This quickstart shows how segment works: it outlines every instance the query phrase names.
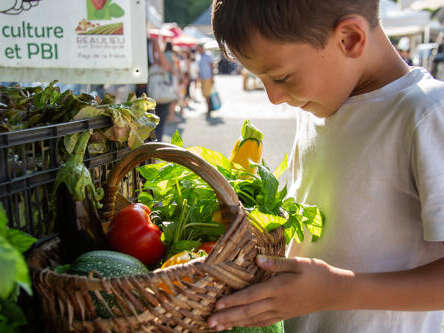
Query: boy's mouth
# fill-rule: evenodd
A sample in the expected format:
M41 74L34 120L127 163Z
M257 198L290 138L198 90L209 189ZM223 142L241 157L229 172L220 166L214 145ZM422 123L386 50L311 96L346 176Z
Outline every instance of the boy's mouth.
M302 109L304 109L311 103L309 102L308 102L303 105L299 107Z

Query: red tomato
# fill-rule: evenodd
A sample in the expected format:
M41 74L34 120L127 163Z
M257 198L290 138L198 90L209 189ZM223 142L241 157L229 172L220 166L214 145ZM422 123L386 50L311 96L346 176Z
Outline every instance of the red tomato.
M216 242L214 241L209 241L211 242L206 242L202 243L199 249L200 250L204 250L207 254L211 254L210 253L213 249L216 244Z
M154 224L150 221L150 211L148 207L138 203L127 206L116 214L111 223L107 235L108 241L110 245L114 250L125 253L137 258L146 265L152 265L158 263L165 253L165 248L161 240L161 230Z

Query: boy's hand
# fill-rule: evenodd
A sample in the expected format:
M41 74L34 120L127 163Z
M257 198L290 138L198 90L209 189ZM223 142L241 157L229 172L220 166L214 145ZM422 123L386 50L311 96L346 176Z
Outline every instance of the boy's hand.
M337 305L341 297L336 296L341 293L344 276L350 276L350 272L335 268L320 260L298 257L289 259L283 258L259 256L257 258L257 264L264 270L279 273L268 281L254 285L226 297L221 298L216 304L216 313L209 318L210 327L220 330L236 327L255 327L268 326L276 322L298 316L304 315L313 312L330 309Z

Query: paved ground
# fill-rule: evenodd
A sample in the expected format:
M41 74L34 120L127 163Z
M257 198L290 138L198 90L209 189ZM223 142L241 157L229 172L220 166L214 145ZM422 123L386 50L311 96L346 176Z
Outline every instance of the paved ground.
M250 119L265 135L263 156L268 165L273 169L279 165L285 153L290 154L295 128L295 115L296 109L285 106L274 106L268 100L264 90L259 90L248 92L242 91L242 81L240 76L216 76L216 85L222 99L223 107L219 110L214 112L211 119L206 120L205 113L205 108L200 94L196 94L199 103L192 103L193 110L185 110L181 122L167 125L164 141L169 141L172 134L178 129L182 136L186 146L199 145L221 152L229 156L233 146L239 135L242 123L246 119ZM290 178L289 171L281 178L281 184ZM444 322L442 332L444 333Z

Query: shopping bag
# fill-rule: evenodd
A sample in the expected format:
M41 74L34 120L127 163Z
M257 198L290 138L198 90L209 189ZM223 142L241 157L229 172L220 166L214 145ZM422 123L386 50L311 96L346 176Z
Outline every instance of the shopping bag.
M210 95L210 110L213 111L218 110L221 108L222 104L219 94L216 90L213 89Z
M173 81L170 77L169 73L157 64L153 64L149 70L149 79L147 88L149 97L153 98L158 104L165 104L170 103L178 99L175 87Z

